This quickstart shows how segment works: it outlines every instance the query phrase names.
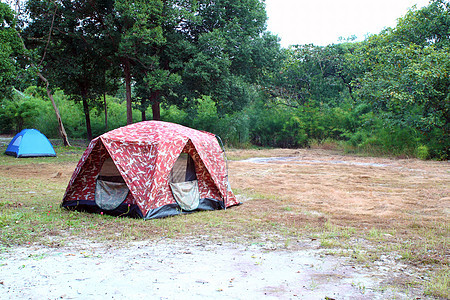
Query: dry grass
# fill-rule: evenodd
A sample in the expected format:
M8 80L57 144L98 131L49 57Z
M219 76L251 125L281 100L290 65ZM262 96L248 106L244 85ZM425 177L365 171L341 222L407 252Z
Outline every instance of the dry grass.
M244 204L224 211L205 212L159 220L146 221L65 211L59 208L59 204L82 149L58 150L58 158L40 159L17 159L4 156L0 157L0 241L3 246L34 243L57 247L74 238L90 239L119 244L133 240L156 239L163 237L180 238L194 235L210 240L223 240L244 243L272 243L291 250L307 246L307 240L320 240L320 245L333 254L351 256L357 263L370 264L384 256L394 257L408 264L423 280L417 284L417 279L403 278L393 282L401 286L418 285L432 295L443 296L448 285L449 271L449 250L450 166L448 162L442 162L362 157L344 155L335 151L318 149L300 150L273 149L269 150L232 150L228 151L230 180L233 188ZM284 160L262 163L241 161L253 157L284 157Z

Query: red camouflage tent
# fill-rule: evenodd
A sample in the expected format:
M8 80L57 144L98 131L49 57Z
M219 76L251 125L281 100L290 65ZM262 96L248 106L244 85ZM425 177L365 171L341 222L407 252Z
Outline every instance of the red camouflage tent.
M63 200L62 206L71 209L90 212L105 213L118 216L131 216L147 219L163 217L195 211L222 209L239 203L229 187L225 157L216 137L210 133L196 130L172 123L157 121L144 121L113 130L92 140L80 160L67 187Z

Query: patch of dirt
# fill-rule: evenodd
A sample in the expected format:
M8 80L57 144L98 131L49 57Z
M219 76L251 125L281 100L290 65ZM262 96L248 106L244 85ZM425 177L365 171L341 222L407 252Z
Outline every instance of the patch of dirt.
M229 161L229 174L232 187L240 190L271 197L275 206L287 206L295 211L314 212L322 213L336 224L370 228L406 228L417 225L423 227L432 226L436 223L448 221L450 210L450 162L421 161L416 159L395 159L351 156L318 149L312 150L297 150L275 149L264 151L251 151L239 150L231 151L231 155L239 157L253 157L239 161Z
M7 176L11 178L18 178L22 179L35 178L40 178L43 180L48 180L54 182L64 183L68 183L77 164L69 163L60 164L36 163L31 163L24 165L0 165L0 173L3 176Z

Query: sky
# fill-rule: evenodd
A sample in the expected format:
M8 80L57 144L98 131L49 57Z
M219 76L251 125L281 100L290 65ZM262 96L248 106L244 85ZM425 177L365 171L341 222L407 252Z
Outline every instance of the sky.
M358 41L364 40L367 34L378 34L385 28L396 26L397 19L405 15L411 7L416 4L418 9L429 4L429 0L265 0L268 19L268 31L279 36L283 47L296 44L313 44L323 46L338 42L339 37L346 38L356 34Z

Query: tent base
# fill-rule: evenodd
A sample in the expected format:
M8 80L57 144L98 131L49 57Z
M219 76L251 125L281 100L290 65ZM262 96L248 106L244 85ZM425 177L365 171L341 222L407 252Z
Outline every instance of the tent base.
M145 217L144 220L159 218L163 218L178 215L185 214L189 214L194 212L203 211L208 211L224 209L224 205L223 201L208 198L204 198L199 200L199 205L195 210L189 211L182 210L180 206L176 203L165 205L154 209L149 211Z
M143 215L137 205L132 205L128 206L128 204L124 204L119 205L116 209L112 210L105 210L101 209L98 205L96 205L95 201L85 200L77 200L75 201L70 201L64 202L61 206L69 210L74 210L83 212L96 213L100 214L103 213L108 215L120 217L124 217L143 218Z
M96 205L95 201L85 200L68 201L63 203L61 206L69 210L73 210L92 213L103 213L108 215L124 217L142 218L146 220L151 219L162 218L184 214L188 214L199 211L208 211L224 209L224 205L223 201L208 198L204 198L199 201L197 209L190 211L183 211L177 203L170 204L159 207L149 211L144 217L137 205L120 204L115 210L104 210Z
M6 151L5 154L8 155L13 156L17 158L26 158L43 157L56 157L56 154L25 154L17 155L17 153L15 152L10 151Z

